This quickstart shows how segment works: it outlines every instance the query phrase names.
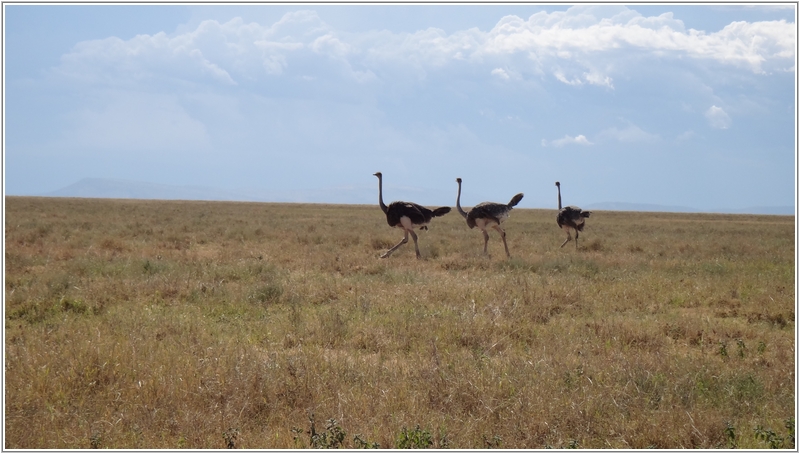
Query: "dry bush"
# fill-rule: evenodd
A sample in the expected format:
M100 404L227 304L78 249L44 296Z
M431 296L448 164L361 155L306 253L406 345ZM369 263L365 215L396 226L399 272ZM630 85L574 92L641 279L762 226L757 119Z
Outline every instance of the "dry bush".
M377 257L403 235L388 228L378 207L242 203L25 198L6 198L5 343L6 449L151 448L155 449L360 447L497 448L793 448L795 386L793 221L792 217L598 212L581 235L581 248L565 246L553 210L516 209L506 227L512 259L507 260L497 234L490 234L489 257L482 256L482 236L453 214L437 219L419 236L423 260L416 260L411 242L386 260Z

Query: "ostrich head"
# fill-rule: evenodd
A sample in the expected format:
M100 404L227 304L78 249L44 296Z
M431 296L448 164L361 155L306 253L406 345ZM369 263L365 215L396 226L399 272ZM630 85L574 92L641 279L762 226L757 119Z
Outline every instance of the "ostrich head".
M560 182L556 181L555 184L556 186L560 187Z
M383 177L382 176L382 173L381 172L377 172L373 174L375 176L379 178Z
M461 178L457 178L456 180L458 184L462 183L462 179Z

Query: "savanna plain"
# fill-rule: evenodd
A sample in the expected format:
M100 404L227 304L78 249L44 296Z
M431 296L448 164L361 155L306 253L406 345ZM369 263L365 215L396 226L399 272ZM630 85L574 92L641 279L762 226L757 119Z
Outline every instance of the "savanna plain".
M378 256L402 238L402 231L388 227L379 206L5 197L5 449L133 448L477 448L664 448L795 448L795 219L790 216L768 216L594 211L579 241L559 248L566 235L555 225L556 210L515 208L505 226L512 259L507 259L497 232L490 232L489 257L482 255L483 237L453 210L419 234L422 259L416 260L412 241L384 260Z

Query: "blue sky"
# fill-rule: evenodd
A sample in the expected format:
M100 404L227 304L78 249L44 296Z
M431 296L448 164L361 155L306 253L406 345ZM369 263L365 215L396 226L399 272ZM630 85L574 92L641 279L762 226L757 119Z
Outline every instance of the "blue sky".
M400 5L46 5L5 3L4 8L5 192L11 195L41 195L87 178L111 178L164 184L202 186L246 193L270 200L342 203L377 203L377 170L384 173L385 198L431 205L454 205L458 176L464 179L462 202L466 207L484 201L506 201L517 192L525 192L522 208L553 208L556 203L555 180L561 181L565 204L585 206L606 201L692 207L706 210L795 205L796 4L739 5Z

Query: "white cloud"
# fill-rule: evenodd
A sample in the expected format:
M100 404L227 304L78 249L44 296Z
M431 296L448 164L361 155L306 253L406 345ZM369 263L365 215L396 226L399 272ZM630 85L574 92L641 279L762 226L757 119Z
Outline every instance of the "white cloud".
M693 54L699 56L709 56L725 63L748 66L755 72L764 72L762 65L770 60L785 60L794 59L796 46L796 24L789 23L778 21L749 23L741 21L729 24L719 32L706 35L700 33L696 35L698 46L694 50Z
M138 35L125 41L117 38L80 42L62 58L58 73L89 84L122 85L154 80L231 85L268 76L286 75L294 63L320 56L329 56L327 64L313 59L316 68L326 64L343 65L350 70L330 72L360 81L391 77L425 79L430 71L474 65L489 65L491 76L508 80L525 80L525 75L539 77L547 67L558 81L572 86L589 85L613 89L614 73L623 74L628 65L644 64L650 60L677 59L709 60L759 73L770 71L793 71L796 45L796 25L785 21L757 22L735 22L714 33L688 29L670 13L648 18L623 6L578 5L565 11L535 13L526 19L515 16L502 17L490 31L473 28L448 33L435 27L410 33L395 33L385 30L350 33L334 30L313 11L289 12L274 24L245 23L240 17L221 23L215 20L202 21L194 30L173 34ZM299 69L310 65L298 64Z
M568 79L561 70L557 70L553 73L556 79L565 84L574 86L578 86L584 84L579 78Z
M353 51L353 46L343 42L332 34L330 33L317 38L308 46L315 52L322 54L326 54L333 57L344 58Z
M491 71L492 75L504 80L508 80L511 78L508 74L504 69L500 68L496 68Z
M711 127L717 129L728 129L731 124L731 120L729 116L722 108L712 105L705 113L705 117L706 117Z
M603 130L598 136L603 139L613 140L625 143L648 142L652 143L659 140L659 135L648 133L637 126L629 123L626 127L621 129L616 127L613 127Z
M614 88L612 78L601 74L595 70L588 72L584 72L581 77L576 77L568 78L562 69L556 69L553 73L557 80L567 85L578 86L586 84L606 87L612 89Z
M287 14L279 21L271 26L264 26L254 23L244 23L240 17L224 23L213 20L202 21L194 30L170 36L163 32L152 35L140 34L128 40L113 37L105 39L80 42L61 58L61 64L55 73L90 84L103 84L120 86L136 82L157 80L168 81L216 82L231 85L236 84L238 79L250 79L263 75L281 75L288 65L288 56L309 49L318 53L339 56L348 51L348 46L329 34L314 12L296 12Z
M593 71L588 73L584 73L584 79L590 84L594 85L603 86L613 89L613 81L611 77L603 75L596 71Z
M655 17L644 17L627 8L611 7L605 17L600 16L604 8L593 8L596 14L586 14L587 8L577 5L565 12L538 13L525 20L515 16L504 17L487 35L478 52L499 55L506 55L518 52L533 52L539 56L547 55L562 59L606 59L604 53L624 49L641 52L650 56L674 55L679 58L683 55L699 59L710 59L733 65L746 67L755 72L761 72L766 64L787 68L793 67L796 43L795 24L783 21L761 22L734 22L718 32L708 34L692 29L686 31L682 22L673 18L671 12Z
M593 145L593 143L588 141L588 139L583 135L579 135L575 137L571 137L566 134L564 138L548 141L544 139L541 141L542 147L547 147L551 146L559 148L570 145L579 145L586 146Z
M288 64L284 55L271 55L265 57L262 63L265 73L271 75L281 75L284 69Z

